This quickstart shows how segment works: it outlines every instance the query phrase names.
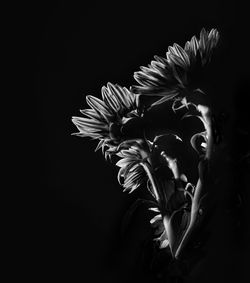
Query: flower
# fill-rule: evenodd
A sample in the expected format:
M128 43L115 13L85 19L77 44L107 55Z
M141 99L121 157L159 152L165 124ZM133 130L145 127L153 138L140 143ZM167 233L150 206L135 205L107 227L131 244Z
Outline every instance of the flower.
M191 90L196 89L202 91L198 88L196 88L195 81L200 74L203 67L209 63L214 49L219 41L219 32L215 29L211 29L209 33L203 28L200 33L200 37L198 40L194 35L189 42L187 41L184 48L175 43L169 47L165 58L157 56L154 56L154 60L146 67L141 67L141 71L135 72L134 75L135 80L139 83L139 86L132 86L130 90L138 94L152 96L158 96L163 97L151 105L154 106L177 97L181 100Z
M96 148L97 151L100 148L104 149L106 145L113 147L120 143L123 139L121 131L121 127L129 120L134 117L138 116L137 107L138 109L138 96L133 93L126 88L121 86L108 83L106 88L104 85L101 90L102 94L102 100L96 97L90 95L86 96L86 102L92 108L90 109L79 110L85 117L72 117L72 121L80 132L74 134L81 137L89 137L100 140Z
M125 142L119 146L121 147L129 147L126 149L121 149L116 155L122 158L115 164L120 168L118 174L118 180L119 184L123 186L125 191L131 193L142 184L145 179L145 173L142 164L146 162L149 157L149 152L145 146L142 140L136 140L132 141Z
M125 191L133 192L137 188L147 179L147 188L154 198L158 201L159 199L159 182L155 179L160 177L156 172L162 162L161 147L160 143L164 140L171 149L171 143L181 140L177 135L173 134L167 134L165 135L156 136L152 142L145 138L143 139L137 139L124 141L117 146L114 150L111 148L106 151L107 154L115 154L121 158L116 164L120 169L118 173L118 180L119 184L123 186Z

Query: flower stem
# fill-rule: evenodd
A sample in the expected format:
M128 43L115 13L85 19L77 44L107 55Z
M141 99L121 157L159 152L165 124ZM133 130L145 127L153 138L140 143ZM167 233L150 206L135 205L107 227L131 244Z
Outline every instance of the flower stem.
M153 191L153 193L157 202L161 201L160 200L158 187L157 182L154 175L152 168L148 162L141 162L141 165L144 169L151 183Z
M166 155L167 154L163 151L162 150L161 154L165 159L167 163L169 168L172 172L174 176L175 179L179 179L180 177L180 173L177 163L177 159L173 159Z
M209 107L202 105L198 105L197 107L201 114L204 122L204 126L206 131L207 137L207 145L205 158L207 159L211 159L212 147L213 143L212 126L211 116L211 112L209 108Z

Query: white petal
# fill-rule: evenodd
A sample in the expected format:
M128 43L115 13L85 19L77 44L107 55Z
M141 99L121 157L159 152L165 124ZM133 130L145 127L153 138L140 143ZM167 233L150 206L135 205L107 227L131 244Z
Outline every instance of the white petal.
M160 247L158 248L163 249L169 246L169 241L166 239L160 243Z
M158 208L156 207L152 207L148 209L151 211L158 212L160 212Z
M103 148L103 144L105 143L105 141L103 138L102 140L100 140L96 148L95 147L95 152L98 151L102 146Z
M87 96L86 97L86 101L90 107L91 107L97 112L101 114L104 119L108 121L108 117L112 114L108 108L103 101L93 96L89 95Z
M98 120L102 118L99 114L98 112L97 112L93 109L84 109L79 111L81 112L81 113L86 116L90 118L94 118L94 119Z
M127 166L131 161L131 159L129 158L124 158L120 160L116 163L116 166L121 167Z
M153 224L158 221L162 220L162 216L159 214L155 216L150 220L151 225L152 224Z

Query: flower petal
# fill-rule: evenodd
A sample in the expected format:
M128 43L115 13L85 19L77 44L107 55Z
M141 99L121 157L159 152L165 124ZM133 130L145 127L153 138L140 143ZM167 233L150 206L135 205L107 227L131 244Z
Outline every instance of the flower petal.
M81 113L86 116L90 118L92 118L98 120L102 120L102 118L99 114L98 112L97 112L93 109L84 109L79 111L81 112Z
M107 117L108 117L112 114L108 108L103 101L93 96L89 95L87 96L86 97L86 101L90 107L91 107L97 112L101 114L103 118L107 121L109 121Z

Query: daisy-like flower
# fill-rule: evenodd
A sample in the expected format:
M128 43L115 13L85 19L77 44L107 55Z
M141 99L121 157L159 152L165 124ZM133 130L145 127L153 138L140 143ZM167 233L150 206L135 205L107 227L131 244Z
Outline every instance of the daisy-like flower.
M121 168L120 169L118 173L118 180L119 184L123 186L124 190L124 192L126 191L130 193L131 193L142 184L143 180L145 176L143 168L141 164L146 161L148 157L148 153L144 150L141 148L137 146L132 146L128 149L123 149L116 155L122 158L116 163L116 165Z
M210 61L212 53L218 42L219 34L216 29L211 29L209 33L203 28L200 33L200 38L198 39L194 35L189 42L188 40L183 48L174 42L174 45L169 47L165 58L157 56L154 56L154 60L146 67L141 67L141 71L135 72L134 75L135 80L139 83L139 86L132 86L131 90L136 93L151 96L158 96L163 97L151 105L153 106L178 97L178 100L182 100L187 94L189 92L199 88L195 85L195 81L200 74L203 68ZM184 100L182 104L186 104Z
M117 151L116 155L121 158L116 164L120 168L117 176L119 184L124 187L124 191L128 191L130 193L134 191L138 187L145 181L146 181L148 176L152 183L153 182L151 176L153 169L151 162L151 158L152 144L149 140L145 139L133 139L135 140L130 140L122 142L117 148L118 153ZM155 188L150 188L152 194L154 189Z
M122 141L126 138L122 136L121 128L130 119L138 116L138 95L136 95L130 91L125 87L108 83L106 88L104 85L101 90L102 95L102 99L90 95L86 96L86 102L92 108L90 109L79 110L85 117L72 117L72 121L78 129L80 131L74 135L82 137L88 137L99 140L96 150L100 148L105 149L105 146L110 146L111 151Z
M161 192L159 191L160 185L157 180L155 172L156 167L158 167L160 163L161 156L158 143L164 136L167 141L173 140L181 140L178 136L174 134L168 134L166 135L156 136L152 142L146 139L147 138L141 139L128 140L121 143L116 149L116 155L121 158L116 164L120 169L118 173L118 182L124 187L124 191L132 192L141 185L143 181L147 180L147 187L150 192L157 201L159 200Z
M154 170L154 166L152 164L152 152L154 144L148 140L144 138L145 139L138 139L125 141L120 144L117 148L118 153L115 154L121 158L116 164L120 169L118 173L118 182L124 187L124 191L133 192L137 188L143 183L145 182L149 191L152 195L156 201L159 201L159 189L156 178Z

